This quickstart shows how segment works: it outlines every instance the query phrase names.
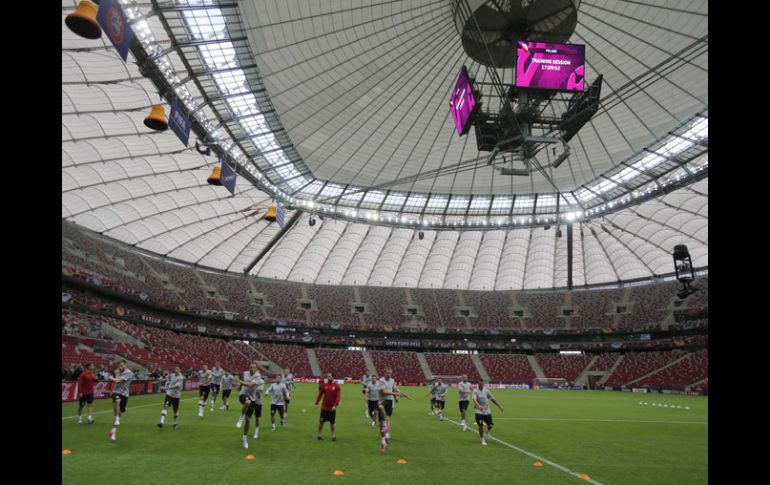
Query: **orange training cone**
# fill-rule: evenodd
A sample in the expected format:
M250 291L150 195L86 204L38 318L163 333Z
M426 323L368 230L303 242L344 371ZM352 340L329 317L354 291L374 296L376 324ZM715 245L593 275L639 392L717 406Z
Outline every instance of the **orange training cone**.
M586 474L582 474L578 477L585 480L588 480L589 478L590 477Z
M402 459L400 459L396 462L399 464L405 464L407 463L406 460Z
M250 454L246 456L246 459L250 460L254 460L255 459L255 455L251 454Z
M544 464L539 461L536 461L532 464L536 467L542 467L543 465Z
M71 454L72 452L72 451L68 449L64 449L62 452L63 455Z
M340 476L344 475L344 472L341 470L335 470L334 473L334 475Z

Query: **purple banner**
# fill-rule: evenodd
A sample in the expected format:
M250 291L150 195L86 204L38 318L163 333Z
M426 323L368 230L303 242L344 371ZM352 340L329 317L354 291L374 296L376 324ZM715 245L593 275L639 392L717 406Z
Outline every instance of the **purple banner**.
M220 178L221 183L229 190L232 195L234 195L237 175L228 164L223 160L222 162Z
M467 133L470 123L472 112L476 104L475 98L473 94L471 81L465 66L463 66L459 75L450 100L450 108L456 127L459 136L461 136Z
M176 98L172 102L171 111L169 117L169 126L183 143L188 147L189 137L191 127L190 118L179 108Z
M525 88L558 90L562 91L583 91L585 83L585 46L581 45L518 41L517 53L516 86Z
M104 32L110 40L123 60L126 62L132 35L132 31L127 22L127 20L118 4L117 0L101 0L98 9L97 20Z

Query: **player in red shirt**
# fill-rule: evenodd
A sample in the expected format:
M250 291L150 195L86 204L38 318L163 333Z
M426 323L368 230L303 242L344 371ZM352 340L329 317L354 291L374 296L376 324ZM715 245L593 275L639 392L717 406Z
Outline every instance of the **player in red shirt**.
M319 384L319 392L315 403L316 407L323 396L320 419L317 437L318 440L323 440L321 434L324 422L329 420L332 432L332 441L336 441L336 427L335 423L336 413L336 409L340 402L341 392L340 386L334 380L333 373L329 372L326 377L326 381Z
M93 391L96 378L94 372L95 368L93 363L89 363L87 366L85 371L80 374L78 382L79 405L78 418L78 423L82 425L82 411L85 404L88 404L88 424L93 424Z

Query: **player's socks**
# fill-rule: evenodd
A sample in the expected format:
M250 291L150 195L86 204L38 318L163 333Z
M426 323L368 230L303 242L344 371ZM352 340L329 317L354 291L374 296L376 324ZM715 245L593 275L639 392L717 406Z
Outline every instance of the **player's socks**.
M271 426L272 431L275 431L276 427L277 426L273 423Z
M376 425L376 421L372 421L371 424L371 428L374 429Z
M113 441L117 440L116 439L116 434L117 428L115 427L114 426L109 434L110 439Z
M78 418L78 424L82 424L82 416L79 415Z
M487 445L486 441L482 438L481 440L481 444L485 446L487 446Z
M256 427L255 430L253 437L256 439L260 438L259 437L259 427Z
M246 449L248 449L249 446L248 445L247 436L245 435L243 435L242 438L243 447Z
M236 424L237 429L238 428L241 428L242 425L244 420L244 415L241 415Z

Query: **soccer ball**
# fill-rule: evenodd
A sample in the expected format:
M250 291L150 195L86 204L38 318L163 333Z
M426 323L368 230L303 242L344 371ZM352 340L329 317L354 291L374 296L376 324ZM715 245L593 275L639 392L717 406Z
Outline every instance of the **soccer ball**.
M305 413L306 413L306 409L302 409L302 412Z

